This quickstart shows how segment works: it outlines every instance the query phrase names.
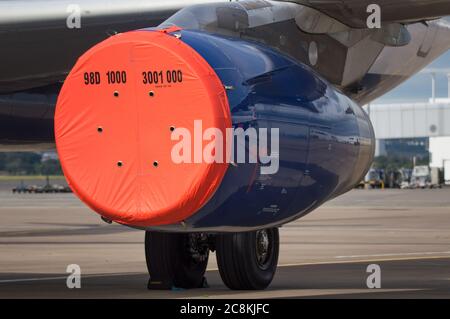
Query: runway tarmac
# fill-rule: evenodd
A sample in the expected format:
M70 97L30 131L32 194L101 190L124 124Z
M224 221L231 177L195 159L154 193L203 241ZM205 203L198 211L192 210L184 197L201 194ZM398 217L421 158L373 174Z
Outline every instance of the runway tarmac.
M419 298L450 298L450 189L434 190L355 190L325 205L305 218L281 228L281 248L279 266L275 279L268 290L255 292L228 290L222 283L216 267L215 256L211 255L207 277L210 288L190 290L162 291L147 291L146 286L148 278L144 257L143 232L116 225L106 224L71 194L37 194L15 195L4 190L0 191L0 298L221 298ZM66 267L71 264L77 264L82 268L81 289L69 290L66 285ZM367 289L366 280L369 275L366 271L369 264L378 264L381 270L381 289Z

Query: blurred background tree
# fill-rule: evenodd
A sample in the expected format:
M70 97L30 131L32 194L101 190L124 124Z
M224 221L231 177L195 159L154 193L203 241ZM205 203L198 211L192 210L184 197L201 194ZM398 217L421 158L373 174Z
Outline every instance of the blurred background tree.
M59 161L56 156L44 156L40 153L22 152L17 153L0 153L0 174L5 175L63 175Z
M404 168L406 169L410 169L414 168L414 158L409 158L393 156L379 156L374 159L373 168L376 169L382 169L388 171L393 171ZM429 161L429 156L425 156L416 158L416 165L428 165Z

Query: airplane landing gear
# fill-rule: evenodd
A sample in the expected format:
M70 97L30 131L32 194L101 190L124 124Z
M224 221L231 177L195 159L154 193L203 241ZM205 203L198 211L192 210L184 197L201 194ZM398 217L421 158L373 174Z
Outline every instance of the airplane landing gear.
M204 234L200 234L194 233L190 234L164 233L153 232L147 231L145 238L145 249L147 266L150 276L148 287L150 289L170 289L174 287L187 289L192 288L201 288L207 285L204 276L208 261L209 253L208 236Z
M207 286L205 275L210 250L216 250L217 261L221 278L227 287L236 290L259 290L267 288L273 279L277 267L279 250L279 233L278 228L272 228L257 231L241 233L218 234L214 237L203 233L192 233L188 234L176 233L163 233L146 231L145 246L147 266L150 276L148 289L192 288L202 288Z
M279 233L278 228L270 228L272 229L259 230L254 232L225 234L218 235L216 239L216 251L219 270L222 279L226 286L235 290L259 290L267 288L273 279L277 267L279 250Z

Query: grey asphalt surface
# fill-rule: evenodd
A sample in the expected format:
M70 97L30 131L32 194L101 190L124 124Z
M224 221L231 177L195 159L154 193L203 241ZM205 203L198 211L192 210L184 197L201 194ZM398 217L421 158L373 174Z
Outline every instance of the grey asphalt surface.
M148 278L144 257L143 232L117 225L106 224L71 194L38 194L14 195L3 188L0 192L0 298L366 298L450 298L450 189L434 190L355 190L323 206L305 218L281 228L281 246L279 266L275 279L268 290L255 292L250 291L230 291L222 283L216 267L215 256L211 255L207 277L210 287L205 289L166 291L147 291L146 286ZM82 271L82 289L69 290L66 285L66 267L71 264L78 264ZM378 264L381 268L381 289L368 289L366 285L367 267L371 264Z

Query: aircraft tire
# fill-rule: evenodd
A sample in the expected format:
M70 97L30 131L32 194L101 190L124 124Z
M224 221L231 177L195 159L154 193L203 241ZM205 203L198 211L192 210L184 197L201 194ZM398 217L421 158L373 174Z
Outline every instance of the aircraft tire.
M204 277L208 261L209 253L209 248L203 246L200 258L196 252L194 256L191 243L195 240L190 240L191 236L199 236L199 234L166 233L146 231L145 240L145 251L147 267L150 277L148 289L166 289L181 288L185 289L196 288L203 288L206 284Z
M225 285L229 288L235 290L262 290L268 287L272 281L276 271L278 261L279 247L279 233L278 228L272 228L253 232L224 234L218 235L216 239L216 253L218 266L221 277Z

